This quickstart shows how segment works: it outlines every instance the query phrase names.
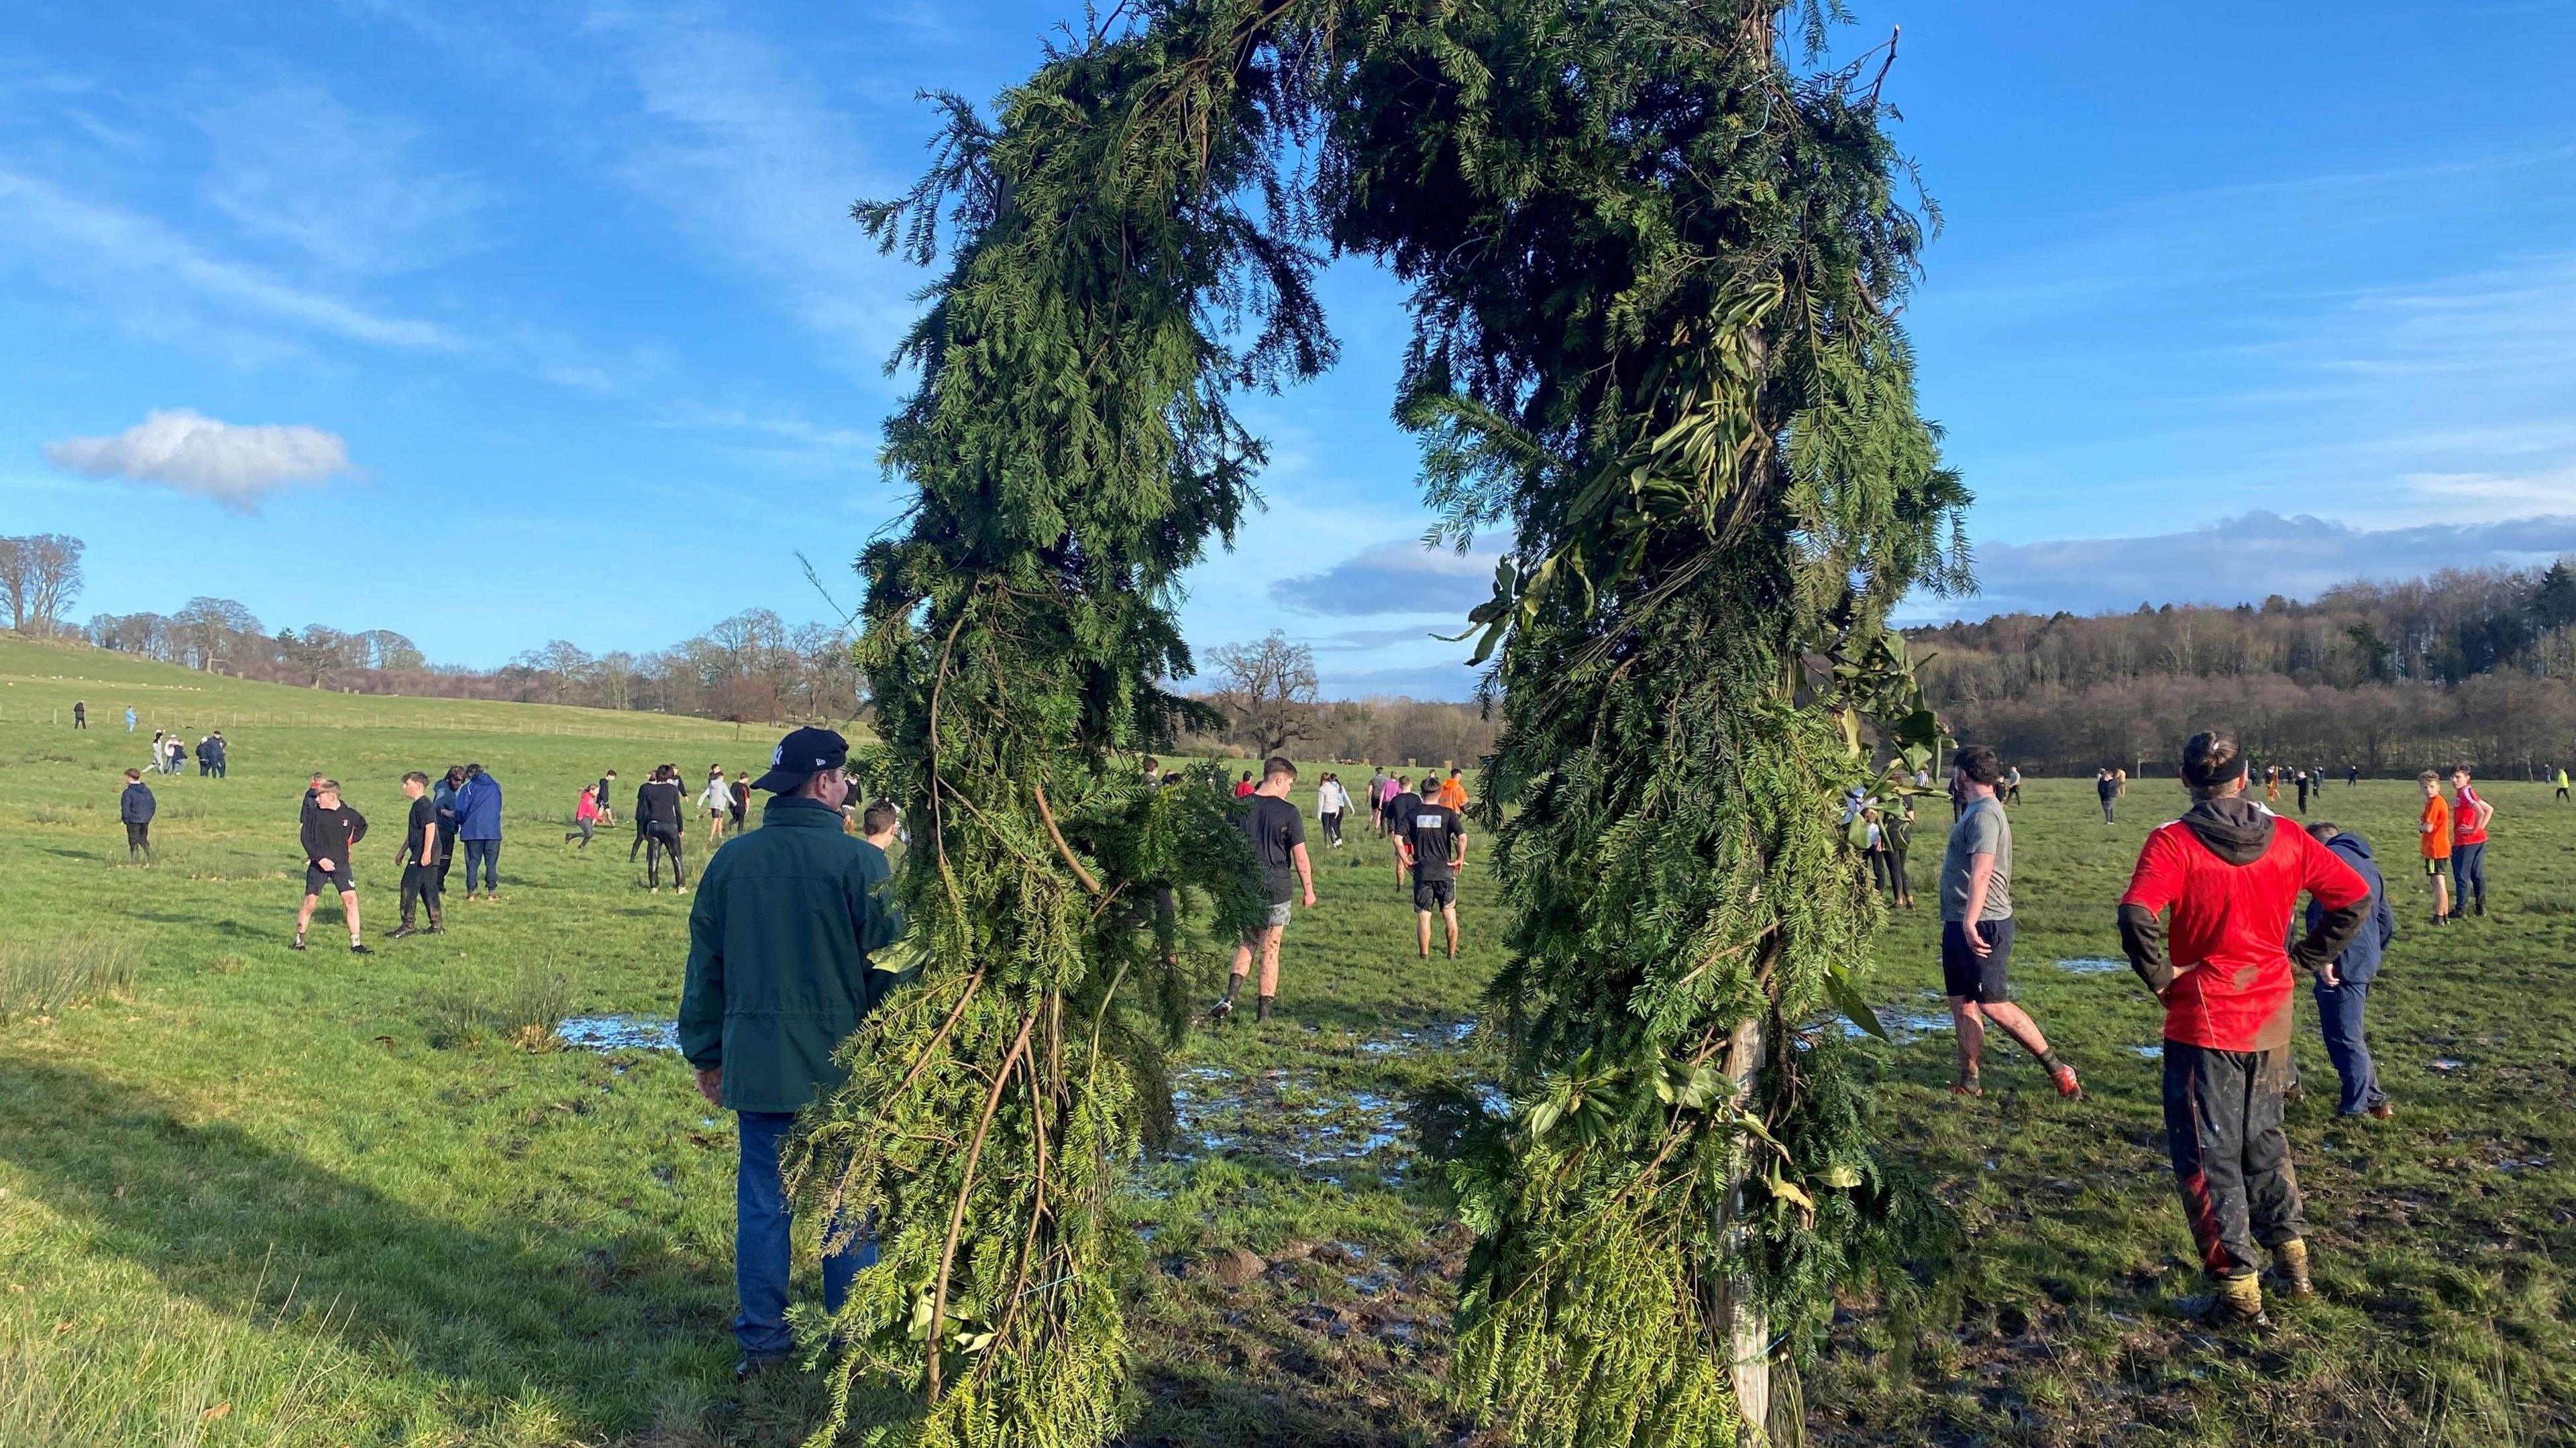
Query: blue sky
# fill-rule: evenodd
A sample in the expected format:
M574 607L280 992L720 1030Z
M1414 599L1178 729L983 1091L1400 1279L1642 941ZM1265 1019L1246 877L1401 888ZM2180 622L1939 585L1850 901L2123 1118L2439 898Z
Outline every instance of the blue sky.
M89 542L87 611L171 610L198 593L240 598L270 626L394 627L442 660L487 666L558 636L596 650L657 648L755 604L801 620L825 611L785 554L802 547L850 603L844 560L901 505L873 465L877 425L901 387L880 368L923 276L865 246L846 207L900 189L923 159L925 87L985 96L1027 70L1061 9L1020 3L764 5L366 0L245 7L18 0L0 37L0 532L64 531ZM2562 82L2576 58L2576 6L2554 3L2218 6L1857 2L1850 52L1904 29L1888 92L1945 223L1910 311L1925 403L1973 488L1983 597L1918 603L1916 616L2309 592L2337 576L2548 557L2576 536L2576 141ZM1429 640L1484 593L1488 564L1419 552L1412 449L1386 416L1404 332L1392 286L1349 265L1326 288L1346 360L1322 383L1247 408L1274 446L1266 514L1194 578L1185 621L1201 648L1281 627L1316 644L1329 690L1463 694L1458 648Z

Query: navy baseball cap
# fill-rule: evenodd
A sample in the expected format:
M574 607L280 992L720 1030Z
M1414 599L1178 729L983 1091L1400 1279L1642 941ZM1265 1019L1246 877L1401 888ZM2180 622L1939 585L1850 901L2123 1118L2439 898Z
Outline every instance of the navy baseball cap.
M753 783L753 787L773 793L793 792L815 773L844 767L849 747L843 736L829 729L804 727L787 734L773 753L771 768Z

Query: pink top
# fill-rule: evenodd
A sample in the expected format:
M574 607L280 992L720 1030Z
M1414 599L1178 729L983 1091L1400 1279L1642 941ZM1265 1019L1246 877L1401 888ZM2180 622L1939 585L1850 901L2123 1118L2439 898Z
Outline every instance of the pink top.
M577 821L592 821L598 817L598 808L594 789L585 788L581 795L576 814Z

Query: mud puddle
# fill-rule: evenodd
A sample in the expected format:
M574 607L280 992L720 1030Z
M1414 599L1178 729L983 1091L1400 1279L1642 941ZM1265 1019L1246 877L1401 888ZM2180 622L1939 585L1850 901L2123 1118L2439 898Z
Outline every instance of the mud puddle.
M556 1028L555 1034L567 1047L603 1053L630 1050L677 1050L676 1022L651 1016L611 1014L565 1018Z

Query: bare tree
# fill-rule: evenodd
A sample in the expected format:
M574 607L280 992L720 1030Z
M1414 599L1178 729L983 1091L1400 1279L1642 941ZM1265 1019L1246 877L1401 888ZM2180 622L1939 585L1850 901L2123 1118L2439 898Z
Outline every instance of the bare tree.
M1210 700L1228 715L1231 729L1263 755L1283 752L1292 742L1312 736L1316 723L1319 684L1312 649L1303 643L1291 643L1277 630L1254 643L1225 645L1212 651L1209 658L1223 681Z
M61 533L0 537L0 599L10 611L12 629L22 633L51 634L58 628L67 609L78 597L84 583L80 561L86 545L80 540Z

